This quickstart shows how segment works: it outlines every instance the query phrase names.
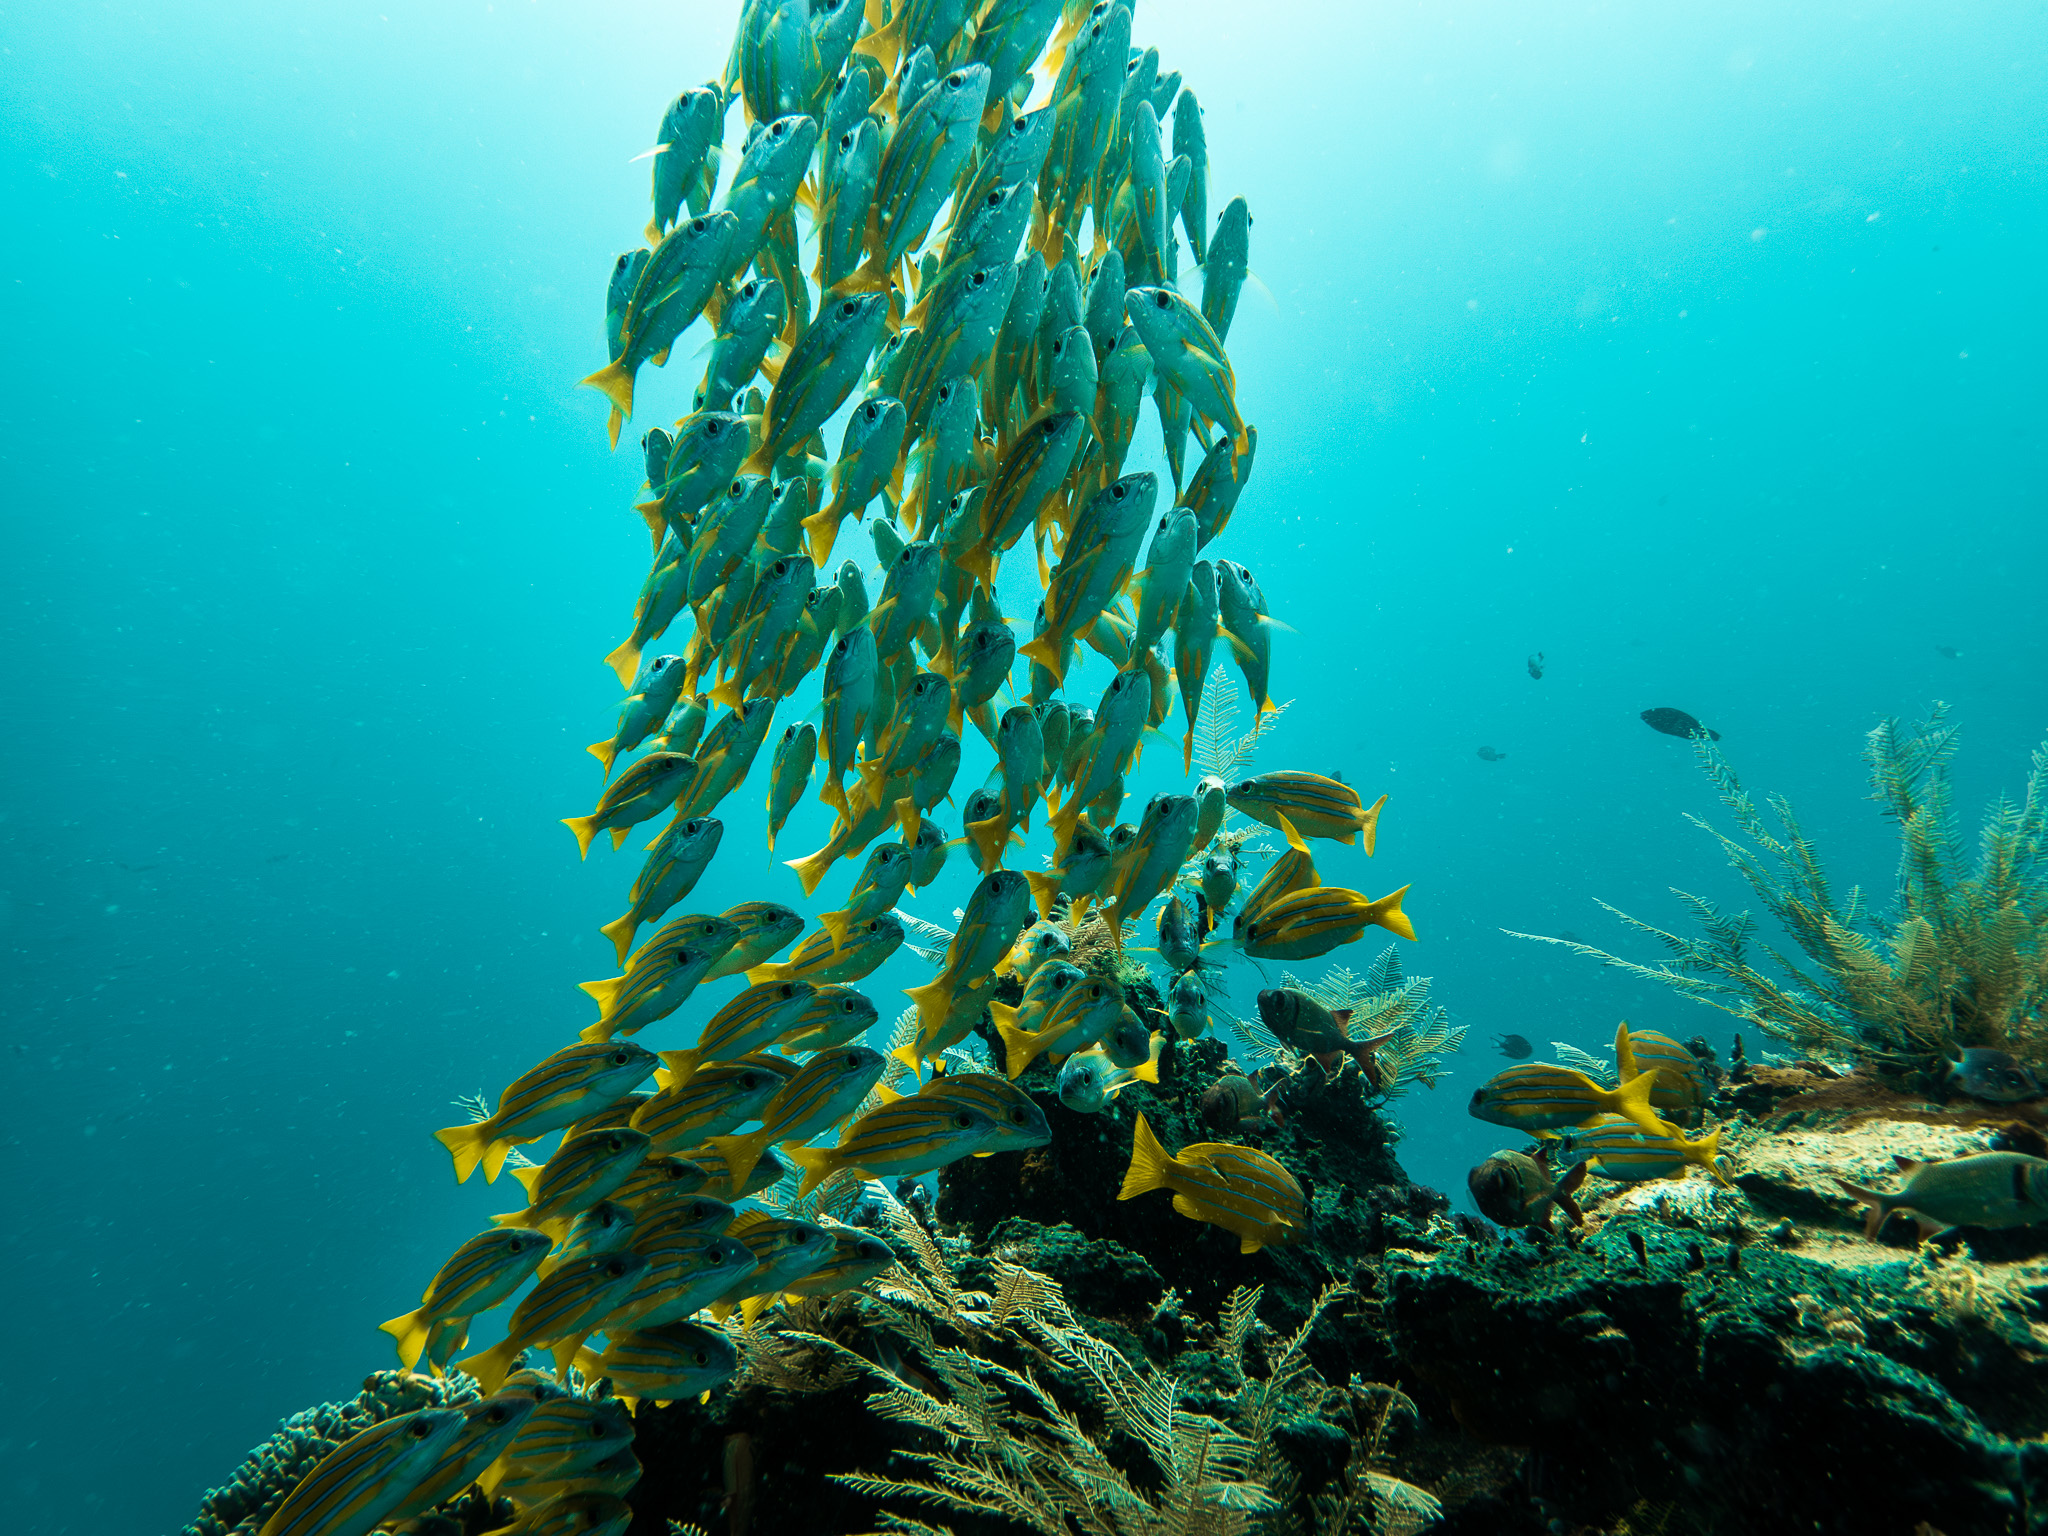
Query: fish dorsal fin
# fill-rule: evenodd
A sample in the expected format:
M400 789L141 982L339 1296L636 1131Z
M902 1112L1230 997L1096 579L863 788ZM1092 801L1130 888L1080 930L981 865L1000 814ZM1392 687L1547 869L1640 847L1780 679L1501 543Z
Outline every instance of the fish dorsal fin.
M1900 1174L1909 1177L1916 1173L1927 1164L1924 1160L1914 1159L1894 1154L1894 1161Z
M541 1165L529 1166L515 1167L512 1171L515 1178L525 1190L530 1203L544 1170Z
M726 1234L736 1238L743 1232L752 1230L771 1219L767 1212L759 1209L750 1209L737 1214L727 1226Z
M1615 1051L1618 1080L1624 1082L1638 1074L1628 1028L1626 1020L1618 1022L1615 1037Z
M1347 1008L1340 1010L1333 1010L1331 1016L1336 1023L1341 1033L1348 1039L1350 1035L1349 1024L1355 1010Z

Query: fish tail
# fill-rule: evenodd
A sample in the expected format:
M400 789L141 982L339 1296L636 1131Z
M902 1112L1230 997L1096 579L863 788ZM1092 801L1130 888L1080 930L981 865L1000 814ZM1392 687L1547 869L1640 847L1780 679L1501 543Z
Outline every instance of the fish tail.
M571 828L578 841L580 856L586 859L592 841L597 829L597 818L593 816L563 818L563 824Z
M889 1053L891 1057L903 1063L913 1075L921 1073L922 1059L915 1041L896 1048ZM882 1091L882 1085L878 1085L878 1091Z
M1405 885L1393 893L1370 903L1368 907L1368 921L1412 942L1416 937L1412 922L1401 910L1401 898L1410 887Z
M693 1048L688 1050L662 1052L658 1055L669 1071L669 1081L664 1087L679 1087L687 1085L694 1075L702 1058L702 1052Z
M1590 1170L1591 1159L1575 1164L1569 1175L1554 1189L1551 1199L1563 1211L1574 1226L1584 1227L1584 1214L1575 1197L1577 1191L1584 1182Z
M457 1363L457 1367L476 1379L485 1397L496 1394L502 1385L518 1352L512 1339L508 1339L476 1355L468 1357Z
M1372 856L1375 850L1378 819L1389 797L1383 793L1374 804L1363 812L1359 832L1362 838L1363 850L1368 857Z
M1184 751L1184 773L1192 773L1192 750L1194 733L1192 727L1185 734L1183 739Z
M1059 648L1049 634L1038 636L1017 649L1019 656L1039 664L1052 674L1060 684L1064 686L1064 669L1061 664Z
M609 1013L617 993L624 980L623 976L578 984L580 990L584 991L598 1003L602 1014Z
M626 962L638 925L630 913L610 923L602 926L599 931L614 942L617 953L618 963L623 967Z
M614 827L609 829L614 849L621 848L630 834L630 827Z
M1140 1113L1136 1118L1131 1161L1118 1196L1118 1200L1126 1200L1142 1194L1166 1187L1172 1161L1151 1129L1144 1115Z
M606 664L612 668L623 686L629 687L638 670L642 651L637 639L629 638L606 657Z
M834 547L841 517L828 507L803 518L801 526L806 536L811 557L816 568L822 572Z
M848 913L843 909L822 914L817 918L818 926L828 934L835 949L844 947L848 931Z
M1651 1104L1651 1096L1655 1082L1655 1071L1645 1071L1621 1084L1614 1092L1613 1111L1626 1117L1654 1135L1661 1137L1668 1134L1666 1124L1655 1112Z
M945 1023L951 990L943 976L921 986L904 989L905 993L917 1007L919 1015L920 1038L936 1039Z
M786 1157L804 1172L797 1197L805 1196L832 1171L835 1163L834 1149L795 1146L785 1148L780 1155Z
M581 386L594 388L606 395L621 419L630 418L633 406L635 371L628 369L618 362L614 362L581 380ZM616 426L613 433L616 448Z
M610 1020L601 1019L579 1031L579 1039L585 1043L599 1043L613 1039L614 1027Z
M458 1183L465 1183L484 1160L491 1143L490 1133L483 1128L486 1122L474 1122L467 1125L445 1128L435 1132L435 1136L452 1153Z
M762 1152L773 1141L773 1133L765 1128L745 1135L727 1136L710 1138L707 1145L718 1150L727 1161L731 1183L735 1189L742 1187L758 1162Z
M1021 1075L1035 1057L1038 1049L1031 1034L1018 1028L1015 1022L1019 1010L1009 1005L992 1002L989 1006L994 1025L1004 1048L1005 1071L1008 1079L1013 1081Z
M787 979L793 974L793 966L781 963L765 963L747 970L743 975L750 986L779 981Z
M1058 893L1060 879L1054 874L1036 871L1025 871L1025 877L1029 885L1041 919L1049 920L1053 902Z
M607 779L618 754L615 738L589 744L586 750L599 760Z
M1132 1079L1157 1086L1159 1080L1159 1065L1167 1039L1165 1032L1152 1032L1150 1039L1148 1060L1131 1069Z
M1865 1224L1865 1237L1867 1241L1874 1241L1894 1208L1893 1197L1885 1193L1856 1185L1835 1175L1833 1180L1855 1200L1868 1205L1869 1209Z
M1009 827L1005 818L999 815L981 822L966 824L965 831L977 851L979 866L984 873L991 873L998 867L1009 842Z
M413 1369L425 1349L432 1327L427 1308L423 1307L380 1324L380 1329L395 1337L399 1360L408 1371Z
M812 895L837 856L833 843L828 842L824 847L808 855L784 862L797 873L807 898Z
M1704 1138L1695 1144L1692 1156L1722 1187L1734 1188L1734 1184L1719 1167L1720 1145L1720 1128L1716 1127Z

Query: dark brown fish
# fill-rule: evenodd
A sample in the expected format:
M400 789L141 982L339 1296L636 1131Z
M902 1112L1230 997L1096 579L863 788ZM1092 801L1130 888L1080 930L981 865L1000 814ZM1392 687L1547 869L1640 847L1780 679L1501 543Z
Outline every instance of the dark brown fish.
M1477 755L1482 761L1493 762L1505 760L1508 754L1497 751L1490 746L1482 746L1477 749Z
M1720 733L1707 728L1686 712L1673 708L1659 707L1642 711L1640 718L1653 729L1661 733L1688 739L1702 734L1711 740L1720 740Z

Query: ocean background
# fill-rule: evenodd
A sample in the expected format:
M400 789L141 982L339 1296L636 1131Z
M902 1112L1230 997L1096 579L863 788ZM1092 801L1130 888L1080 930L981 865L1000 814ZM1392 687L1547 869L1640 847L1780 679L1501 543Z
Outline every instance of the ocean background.
M574 385L601 362L605 275L646 219L646 149L666 101L724 64L733 4L213 4L0 9L5 368L0 380L1 918L10 1378L0 1411L11 1532L171 1531L278 1420L394 1363L377 1328L517 1187L457 1186L431 1133L579 1029L644 838L580 864L558 818L589 809L618 691L601 658L623 634L646 559L637 451L606 452L601 398ZM1789 794L1840 879L1884 891L1893 852L1857 756L1872 724L1947 699L1966 737L1956 776L1964 818L2020 782L2048 718L2048 515L2042 479L2047 15L2038 5L1232 5L1141 0L1134 29L1205 103L1213 209L1250 197L1253 273L1229 339L1258 468L1219 552L1252 566L1280 620L1273 692L1294 703L1258 758L1391 792L1376 858L1318 850L1326 880L1408 895L1421 940L1401 956L1471 1033L1442 1085L1399 1102L1408 1172L1464 1201L1464 1170L1511 1136L1464 1113L1501 1031L1603 1050L1617 1020L1729 1044L1728 1019L1500 930L1565 931L1651 959L1594 900L1675 921L1674 884L1740 905L1743 894L1690 814L1718 812L1685 742L1647 730L1638 712L1672 705L1706 721L1750 787ZM692 910L799 893L763 846L764 749ZM701 326L644 385L634 432L686 409ZM962 856L908 910L947 922L974 878ZM904 953L865 984L889 1020L921 967ZM783 858L821 842L826 813L807 802L782 835ZM1131 787L1138 797L1179 780L1160 752ZM1130 463L1158 458L1149 404ZM1258 978L1239 962L1232 997L1248 1012ZM1334 959L1364 968L1378 935Z

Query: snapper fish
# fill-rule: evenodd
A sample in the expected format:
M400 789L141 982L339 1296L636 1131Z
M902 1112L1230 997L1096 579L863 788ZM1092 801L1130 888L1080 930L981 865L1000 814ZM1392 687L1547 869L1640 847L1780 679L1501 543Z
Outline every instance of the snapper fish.
M773 902L751 901L731 907L719 915L739 929L739 938L703 979L711 981L734 975L743 975L766 961L792 942L804 927L804 918L789 907Z
M2033 1067L2005 1051L1983 1047L1969 1047L1960 1051L1958 1060L1949 1064L1946 1080L1949 1086L1971 1098L1990 1103L2016 1103L2041 1097L2044 1089Z
M677 655L659 655L645 661L620 712L613 736L590 745L586 750L599 760L607 776L619 756L634 750L661 725L680 698L686 676L683 658Z
M1078 1113L1091 1114L1100 1112L1123 1089L1136 1081L1156 1085L1158 1081L1158 1060L1166 1039L1162 1034L1152 1036L1151 1053L1146 1062L1134 1067L1118 1067L1100 1047L1074 1053L1062 1066L1057 1083L1057 1091L1063 1106Z
M723 1154L731 1177L743 1183L764 1150L781 1142L801 1143L839 1123L857 1109L880 1080L888 1061L878 1052L856 1045L820 1053L784 1083L760 1114L761 1128L745 1134L712 1138L710 1144Z
M643 1329L611 1336L601 1356L584 1349L575 1361L587 1380L609 1379L615 1396L633 1411L642 1399L660 1406L693 1398L728 1379L737 1367L736 1346L722 1330L679 1320L658 1328Z
M1332 886L1307 886L1264 905L1243 927L1243 951L1252 958L1305 959L1318 957L1341 945L1358 940L1367 926L1377 926L1412 942L1417 935L1400 904L1409 887L1405 885L1384 897L1373 899L1355 890Z
M650 1137L629 1128L609 1128L568 1135L543 1166L515 1168L514 1176L529 1195L527 1208L492 1217L498 1226L531 1228L557 1240L566 1234L571 1219L613 1193L642 1161L650 1149Z
M1306 1196L1294 1176L1270 1156L1248 1147L1218 1142L1189 1144L1177 1156L1167 1153L1141 1112L1135 1123L1132 1159L1117 1198L1127 1200L1158 1189L1173 1190L1175 1212L1189 1219L1221 1226L1239 1238L1241 1254L1293 1242L1307 1225Z
M1001 1151L1021 1150L1049 1144L1052 1134L1044 1113L1030 1096L1004 1078L996 1074L944 1072L924 1084L915 1097L933 1101L965 1103L985 1114L996 1126L994 1133L972 1155L985 1158ZM880 1090L885 1100L902 1097L886 1088Z
M704 1062L740 1057L779 1038L795 1021L815 993L815 987L803 979L755 982L724 1006L704 1026L696 1045L686 1050L659 1053L668 1075L663 1087L686 1086Z
M652 1138L652 1151L660 1155L696 1149L715 1137L726 1134L757 1115L781 1088L784 1080L768 1067L750 1060L711 1063L699 1069L686 1083L667 1085L633 1113L631 1126ZM713 1177L705 1170L706 1186Z
M380 1329L394 1336L400 1361L409 1371L418 1363L434 1325L458 1318L468 1318L498 1306L532 1276L549 1252L549 1239L539 1232L516 1228L486 1231L469 1239L454 1252L427 1285L420 1307L380 1324Z
M629 1449L634 1437L633 1421L616 1402L572 1395L542 1372L522 1370L509 1375L502 1391L518 1390L536 1396L537 1406L499 1458L477 1479L486 1494L495 1497L504 1482L542 1472L556 1476L572 1476Z
M1262 1025L1277 1039L1295 1051L1314 1057L1327 1069L1347 1056L1355 1061L1370 1083L1379 1083L1376 1050L1394 1037L1396 1030L1363 1039L1353 1039L1349 1032L1352 1010L1331 1010L1307 994L1292 988L1261 990L1256 1001Z
M630 1245L638 1220L633 1210L607 1198L576 1216L538 1271L545 1275L569 1260L618 1251Z
M851 987L839 984L818 985L811 1000L781 1039L780 1048L794 1054L830 1050L859 1040L878 1020L878 1008L867 996Z
M1662 1135L1665 1124L1649 1105L1654 1077L1646 1071L1610 1090L1577 1070L1546 1063L1534 1063L1504 1070L1475 1091L1467 1108L1472 1117L1532 1134L1584 1125L1605 1112L1624 1116L1650 1135Z
M1699 1140L1688 1140L1677 1126L1662 1121L1656 1133L1647 1130L1633 1120L1619 1114L1602 1114L1574 1129L1563 1131L1550 1146L1554 1166L1588 1162L1600 1176L1618 1182L1640 1182L1681 1176L1687 1166L1699 1166L1724 1187L1734 1187L1718 1165L1720 1132L1718 1128Z
M1667 1036L1649 1031L1631 1031L1624 1020L1617 1027L1615 1043L1617 1073L1624 1080L1649 1070L1655 1073L1650 1102L1664 1115L1687 1115L1705 1105L1713 1088L1698 1058L1683 1044Z
M618 1494L607 1489L574 1488L543 1498L541 1494L552 1486L545 1483L525 1490L528 1498L535 1500L519 1511L510 1523L494 1531L491 1536L623 1536L633 1519L633 1508ZM639 1464L635 1461L632 1468L636 1479Z
M581 856L585 858L597 832L610 830L614 848L622 846L632 826L662 813L673 805L698 767L697 761L680 753L650 753L635 763L607 787L592 814L562 819L577 839Z
M490 1393L498 1390L524 1348L549 1346L554 1354L557 1380L566 1380L566 1371L576 1352L647 1266L647 1261L630 1251L595 1256L563 1265L535 1287L511 1314L506 1340L457 1364Z
M837 1145L830 1148L790 1147L784 1154L803 1171L800 1198L841 1168L857 1169L872 1178L915 1177L972 1154L997 1134L998 1124L974 1105L916 1094L884 1104L855 1120L844 1130Z
M628 1331L642 1331L675 1324L710 1304L754 1268L755 1258L745 1245L719 1231L708 1231L703 1223L670 1222L648 1233L634 1247L649 1259L649 1267L604 1322L608 1339ZM730 1206L719 1205L718 1226L728 1226L735 1217Z
M1865 1240L1874 1241L1891 1214L1903 1211L1913 1217L1923 1239L1959 1226L1999 1229L2032 1224L2048 1218L2048 1160L2014 1152L1982 1152L1941 1161L1921 1161L1895 1155L1894 1162L1906 1182L1902 1190L1889 1192L1866 1188L1837 1177L1834 1181L1855 1200L1869 1207L1865 1228Z
M507 1087L500 1096L496 1110L484 1120L439 1130L434 1134L453 1155L458 1182L465 1182L481 1166L488 1182L494 1182L514 1145L533 1142L550 1132L567 1126L627 1094L652 1073L659 1059L630 1040L579 1044L554 1053Z
M636 375L643 362L665 360L669 347L705 307L725 270L732 244L741 233L738 220L724 210L677 224L654 248L640 269L619 319L618 334L619 356L581 382L604 393L613 407L607 434L615 450L621 425L632 416Z
M417 1517L464 1492L482 1471L500 1456L541 1404L534 1394L507 1389L487 1398L460 1405L464 1425L412 1491L381 1519L388 1526Z
M389 1418L352 1437L320 1461L303 1477L259 1530L258 1536L363 1536L388 1517L428 1475L466 1427L465 1414L454 1408L427 1408Z
M730 1234L749 1249L756 1264L711 1306L714 1318L721 1321L736 1308L741 1308L743 1322L749 1326L782 1288L819 1268L830 1256L836 1243L830 1229L807 1221L775 1217L754 1209L735 1219Z
M1359 847L1370 857L1375 847L1377 822L1388 797L1383 794L1369 809L1356 790L1340 780L1300 771L1274 771L1239 781L1225 792L1228 804L1254 820L1284 832L1289 824L1305 838L1322 837Z
M747 973L751 982L799 980L816 984L846 983L859 980L871 974L904 943L908 933L901 919L892 912L884 912L848 928L835 931L822 926L806 937L786 962L759 966Z
M675 818L648 848L646 859L630 890L628 909L621 917L600 927L600 932L613 941L619 963L623 969L641 925L658 919L691 893L716 854L722 841L724 823L716 818Z

